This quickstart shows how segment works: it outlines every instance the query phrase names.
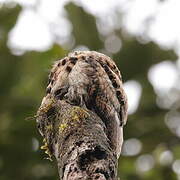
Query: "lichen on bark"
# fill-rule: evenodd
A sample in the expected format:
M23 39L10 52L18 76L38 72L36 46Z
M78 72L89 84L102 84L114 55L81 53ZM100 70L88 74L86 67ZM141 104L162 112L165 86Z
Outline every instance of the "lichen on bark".
M71 105L64 101L55 99L51 94L48 94L43 100L41 105L37 113L37 122L38 128L40 132L44 139L44 146L41 146L49 156L49 160L55 157L58 165L58 169L60 180L76 180L80 179L85 180L113 180L117 179L117 157L112 150L110 146L109 139L107 138L105 125L101 119L97 115L91 111L87 109L76 106Z

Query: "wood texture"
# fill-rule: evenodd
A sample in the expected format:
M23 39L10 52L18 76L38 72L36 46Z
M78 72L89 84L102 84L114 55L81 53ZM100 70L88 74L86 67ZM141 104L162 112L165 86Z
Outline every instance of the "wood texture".
M94 113L86 109L77 106L73 106L63 101L52 99L54 98L49 95L44 98L41 106L37 114L37 120L38 128L44 138L44 145L42 147L49 156L50 160L54 156L57 160L59 175L61 180L113 180L117 179L117 158L109 145L109 141L106 135L106 128L104 124L100 118Z

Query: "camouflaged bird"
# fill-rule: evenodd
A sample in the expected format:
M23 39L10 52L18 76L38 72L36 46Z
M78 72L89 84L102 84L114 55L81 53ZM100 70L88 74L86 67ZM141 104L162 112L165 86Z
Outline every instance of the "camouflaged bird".
M106 134L110 141L110 145L117 155L119 157L123 140L123 125L125 125L127 120L127 100L126 95L123 89L122 80L120 72L115 64L112 59L100 53L93 51L77 51L70 54L65 58L55 62L49 76L49 80L47 90L47 94L53 94L57 99L64 100L73 105L74 105L86 108L96 113L102 120L105 124L107 130Z

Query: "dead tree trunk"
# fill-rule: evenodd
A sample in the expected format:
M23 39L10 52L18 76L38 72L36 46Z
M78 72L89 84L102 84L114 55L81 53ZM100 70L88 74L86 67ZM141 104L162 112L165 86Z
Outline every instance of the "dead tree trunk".
M44 99L42 104L37 114L37 118L38 128L44 138L44 146L40 147L45 150L46 154L48 154L50 159L55 156L58 166L59 175L61 180L117 180L117 157L113 152L109 145L108 139L106 135L106 128L102 120L94 113L86 109L81 108L77 106L72 106L64 101L56 100L48 94Z

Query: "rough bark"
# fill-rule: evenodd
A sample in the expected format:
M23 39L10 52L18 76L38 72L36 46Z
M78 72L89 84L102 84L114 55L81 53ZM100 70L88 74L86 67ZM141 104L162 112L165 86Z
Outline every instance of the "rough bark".
M43 100L42 104L38 111L37 116L37 120L38 128L40 132L44 139L44 146L40 147L48 154L50 159L54 156L57 160L59 175L61 180L117 180L117 156L113 152L109 144L110 144L108 139L106 135L106 128L102 120L94 113L86 109L77 106L73 106L63 101L58 100L53 98L51 95L47 95Z

